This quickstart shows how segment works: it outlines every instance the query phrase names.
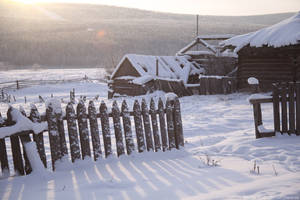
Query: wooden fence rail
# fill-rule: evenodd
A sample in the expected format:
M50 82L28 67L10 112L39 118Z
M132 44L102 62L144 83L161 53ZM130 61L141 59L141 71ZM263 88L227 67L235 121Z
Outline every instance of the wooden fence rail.
M300 135L300 82L295 83L291 82L287 83L273 84L273 92L271 98L257 99L251 99L249 103L253 104L253 108L255 128L256 138L267 137L274 136L277 131L283 134L286 133L289 135L293 134ZM263 129L263 123L261 107L262 103L273 103L273 110L274 130L267 131Z
M178 98L167 99L165 106L161 99L158 100L158 110L153 99L151 99L149 108L145 100L140 104L137 100L134 102L133 111L129 112L127 103L124 99L120 110L116 101L113 101L112 112L109 112L105 103L101 102L99 109L97 110L93 101L89 101L88 110L82 100L77 104L75 113L74 105L70 102L66 107L66 115L62 116L62 110L53 103L48 103L45 117L41 116L35 106L32 106L29 119L35 122L40 122L44 119L48 124L48 134L50 145L52 168L55 171L55 164L65 156L70 156L72 162L88 157L92 157L95 161L101 158L104 151L105 157L109 157L113 154L113 150L116 149L115 155L120 156L124 154L130 155L135 151L141 152L148 151L164 151L175 148L179 149L184 146L184 142L181 117L180 106ZM23 175L31 173L31 167L26 154L25 144L32 141L31 134L36 143L39 156L45 167L47 167L47 163L45 151L44 138L48 136L44 133L34 134L30 131L13 134L10 138L14 169L17 174ZM9 173L9 163L7 153L6 144L8 141L3 138L0 141L0 157L2 173ZM7 120L0 117L1 127L6 126L10 126L15 123L11 117L11 108L7 113ZM110 118L112 118L114 135L116 143L114 148L112 142L112 136L110 126ZM132 133L131 117L133 117L135 130L135 134ZM101 124L101 132L99 129L98 118ZM66 121L67 130L65 130L64 123ZM65 140L67 134L69 139ZM102 137L99 136L102 132ZM20 150L23 146L23 151Z

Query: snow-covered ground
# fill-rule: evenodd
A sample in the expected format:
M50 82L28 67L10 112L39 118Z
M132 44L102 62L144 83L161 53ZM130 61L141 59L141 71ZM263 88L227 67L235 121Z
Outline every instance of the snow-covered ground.
M39 171L27 176L0 177L0 199L75 199L79 200L94 199L198 199L300 199L300 137L294 136L278 135L272 138L255 139L252 107L247 100L251 94L236 93L228 95L193 96L180 98L185 142L185 149L163 152L135 154L118 158L114 156L108 159L101 159L96 162L89 160L79 161L74 164L66 161L58 164L57 169L54 173L49 169L43 172ZM81 82L56 85L42 85L11 92L18 100L12 105L17 108L21 105L29 113L30 103L24 104L24 96L28 97L26 101L35 103L40 112L44 112L45 107L44 103L39 103L38 94L47 100L51 94L67 103L69 96L69 91L76 87L76 96L85 95L89 101L98 95L97 107L102 99L111 107L112 101L107 99L107 84L95 82ZM266 128L272 128L272 106L267 104L262 106L264 123ZM148 101L150 97L165 96L161 91L152 95L144 96ZM14 79L9 77L10 72L2 72L0 79ZM1 103L0 110L3 116L9 105ZM15 71L14 76L22 76L23 71ZM131 108L134 98L126 98ZM259 172L253 170L255 162L259 168ZM46 76L43 71L39 71L42 76ZM120 98L116 100L120 103L124 99ZM85 71L81 70L83 76Z

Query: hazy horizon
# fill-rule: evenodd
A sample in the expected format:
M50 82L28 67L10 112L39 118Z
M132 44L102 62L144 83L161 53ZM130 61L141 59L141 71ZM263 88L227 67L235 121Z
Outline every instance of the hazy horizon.
M197 14L201 15L236 16L261 15L270 14L292 12L298 12L300 7L300 0L284 0L286 1L278 0L242 0L244 1L236 0L210 0L209 2L200 0L187 0L183 1L165 0L164 1L158 0L147 1L145 0L121 0L123 1L115 0L12 0L16 2L29 3L41 3L45 2L50 3L71 3L94 4L107 5L131 8L135 8L144 10L162 12L181 14Z

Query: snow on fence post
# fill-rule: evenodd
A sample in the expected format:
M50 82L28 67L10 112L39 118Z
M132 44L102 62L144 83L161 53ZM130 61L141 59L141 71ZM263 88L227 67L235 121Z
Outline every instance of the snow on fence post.
M32 172L32 168L28 158L26 149L25 148L25 144L31 142L31 139L29 135L30 131L22 131L24 132L20 132L22 133L19 137L21 141L22 145L23 152L23 156L25 163L24 169L26 174L30 174ZM20 111L22 115L26 117L26 113L23 107L20 107L19 111Z
M157 118L156 113L157 115L155 108L155 103L153 99L154 98L151 98L150 105L150 111L149 111L151 118L153 134L155 149L155 151L157 151L161 149L160 139L158 131L158 127Z
M66 115L68 130L69 140L70 144L71 158L72 162L73 162L81 157L80 152L78 137L78 132L76 122L76 117L75 112L73 106L71 102L69 102L66 108Z
M130 117L130 113L129 113L127 104L125 100L123 100L122 105L121 112L123 122L123 126L125 138L127 154L130 155L134 150L135 149L132 135L131 122Z
M170 98L168 96L166 103L166 108L167 126L168 134L169 144L169 148L170 150L176 147L176 142L174 126L174 121L173 114L174 104Z
M9 167L7 154L6 147L5 139L3 138L4 139L0 139L0 153L1 151L0 158L1 168L2 172L2 176L7 177L8 177L10 172L9 171ZM4 121L0 112L0 128L4 126Z
M182 147L184 147L184 142L183 131L181 115L180 103L178 97L176 97L174 101L174 117L175 135L177 143L176 145L178 149Z
M280 132L280 122L279 105L279 97L278 84L273 84L273 113L274 123L274 127L275 133L278 132Z
M135 100L133 108L133 112L135 125L136 135L138 148L138 152L144 152L145 150L145 144L144 139L143 128L141 116L141 111L140 106L138 100Z
M15 135L11 135L13 136L10 136L11 145L12 153L13 158L14 170L17 175L24 175L24 167L23 162L20 145L19 138L19 137ZM7 126L13 125L14 123L12 120L11 112L13 108L11 107L10 107L7 112Z
M161 98L159 98L158 105L158 112L160 124L160 129L162 144L162 150L164 151L168 149L167 139L167 135L165 121L165 115L163 102Z
M152 137L150 124L149 113L147 105L145 100L143 97L142 101L141 106L142 104L142 115L144 127L145 133L146 143L147 147L147 151L152 151L154 150L153 145L153 141Z
M297 82L296 85L296 134L299 135L300 135L300 82Z
M101 155L102 154L101 147L100 139L99 134L99 130L98 126L97 117L96 109L94 105L94 103L92 100L89 102L88 111L89 119L91 135L92 139L92 142L94 157L95 162Z
M61 159L62 155L61 148L60 136L59 135L57 122L56 118L55 113L53 102L49 102L46 109L46 116L48 124L48 131L49 135L50 147L52 163L52 168L54 172L55 170L55 164L57 160Z
M100 105L100 114L102 129L103 138L105 153L105 157L109 157L112 153L111 142L110 130L109 123L109 117L106 104L105 104L103 100Z
M295 87L294 83L289 83L288 90L289 92L288 97L289 95L289 134L293 133L294 135L295 133Z
M82 159L84 160L86 156L92 157L91 156L91 154L89 140L89 133L87 121L86 107L85 106L83 100L80 100L80 101L77 106L77 117L79 130L80 140L81 149L82 155Z
M287 125L287 85L285 84L281 84L281 108L282 120L281 118L282 122L282 133L287 133L288 128Z
M43 163L45 168L47 168L47 163L45 151L44 144L43 132L42 132L38 134L33 134L33 138L36 143L38 152ZM31 106L30 117L29 117L32 122L37 123L37 122L40 123L41 121L41 117L35 105L33 104L31 104Z
M124 151L124 147L122 134L120 118L120 111L119 109L116 101L113 102L112 111L112 115L114 127L114 131L116 140L117 154L117 156L123 155L125 153Z

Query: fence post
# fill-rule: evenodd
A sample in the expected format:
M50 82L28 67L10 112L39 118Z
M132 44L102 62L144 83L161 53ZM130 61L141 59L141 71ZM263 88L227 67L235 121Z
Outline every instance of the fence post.
M133 111L135 126L137 142L138 148L138 152L142 152L145 151L145 146L143 130L141 115L141 111L139 103L136 99L134 103Z
M176 97L174 101L174 119L175 135L177 143L176 145L178 149L182 147L184 147L184 142L183 131L181 115L180 103L178 97Z
M102 128L103 140L104 142L105 156L108 157L112 154L111 141L110 131L109 122L109 116L107 110L106 104L105 104L103 100L100 105L100 115Z
M92 141L94 157L95 162L102 154L100 141L99 132L97 117L96 109L94 105L94 102L91 100L89 103L88 109L88 113L89 117L90 126Z
M33 138L36 143L38 151L38 152L43 163L45 168L47 168L47 164L45 151L44 144L43 132L42 132L38 134L33 134ZM31 104L30 118L32 122L37 123L37 122L40 123L41 121L41 117L35 105L33 104Z
M300 82L297 82L296 85L296 134L299 135L300 135Z
M171 149L176 147L176 142L174 126L174 121L173 114L174 104L172 103L170 98L167 98L166 107L167 126L168 134L169 143L169 147L170 151Z
M79 131L81 148L82 155L82 159L84 160L86 156L92 157L91 156L91 154L89 140L89 134L87 120L86 108L82 99L80 101L77 106L77 114Z
M16 89L20 89L19 86L19 82L20 81L16 80Z
M161 98L159 98L158 105L158 111L160 124L160 128L162 144L162 150L164 151L168 149L167 139L167 135L165 121L165 112L163 102Z
M279 105L279 97L278 86L277 84L273 84L273 109L274 127L275 133L278 132L280 132L280 122Z
M60 139L61 154L62 158L64 155L68 155L68 151L66 143L65 133L64 128L64 124L63 120L62 113L61 105L59 104L60 107L56 109L55 115L57 122L58 131Z
M123 155L124 153L124 148L122 132L121 128L120 115L120 111L119 109L116 101L114 101L113 104L112 109L112 113L114 128L115 135L116 141L117 152L117 156Z
M133 140L132 135L131 122L130 117L130 113L129 113L127 104L125 100L124 99L122 103L122 107L121 109L122 113L123 125L125 138L127 154L130 155L134 150L135 149Z
M289 134L293 133L294 135L295 133L295 87L294 83L289 83L289 89L288 87L289 91Z
M1 151L0 158L1 168L2 172L2 176L7 177L8 177L10 173L9 171L9 167L7 154L5 140L4 138L2 139L0 139L0 153ZM0 115L0 127L3 127L4 125L4 121L1 115L1 112Z
M160 139L158 131L158 127L157 118L156 113L157 115L155 108L155 103L153 99L154 98L151 98L150 105L150 111L152 126L154 140L155 146L155 151L157 151L161 149Z
M55 114L54 106L52 102L50 102L47 107L46 110L46 114L48 125L48 129L50 145L51 154L52 164L52 168L54 172L55 170L55 164L57 160L61 159L62 155L61 148L60 136L59 135L57 122Z
M286 133L288 132L287 121L287 90L286 86L287 86L286 84L282 84L281 87L281 100L282 98L281 105L282 123L282 133Z
M70 144L71 158L72 162L73 162L81 157L80 155L80 151L78 138L78 134L76 122L76 117L75 112L73 106L71 102L69 102L66 108L66 114L68 130L69 140Z
M153 142L152 137L150 124L149 113L145 99L142 99L142 114L144 127L145 133L146 143L147 147L147 151L153 151L154 147L153 149Z
M253 106L254 120L255 128L256 138L261 138L261 136L258 129L258 126L262 125L262 121L261 106L259 103L254 103Z

